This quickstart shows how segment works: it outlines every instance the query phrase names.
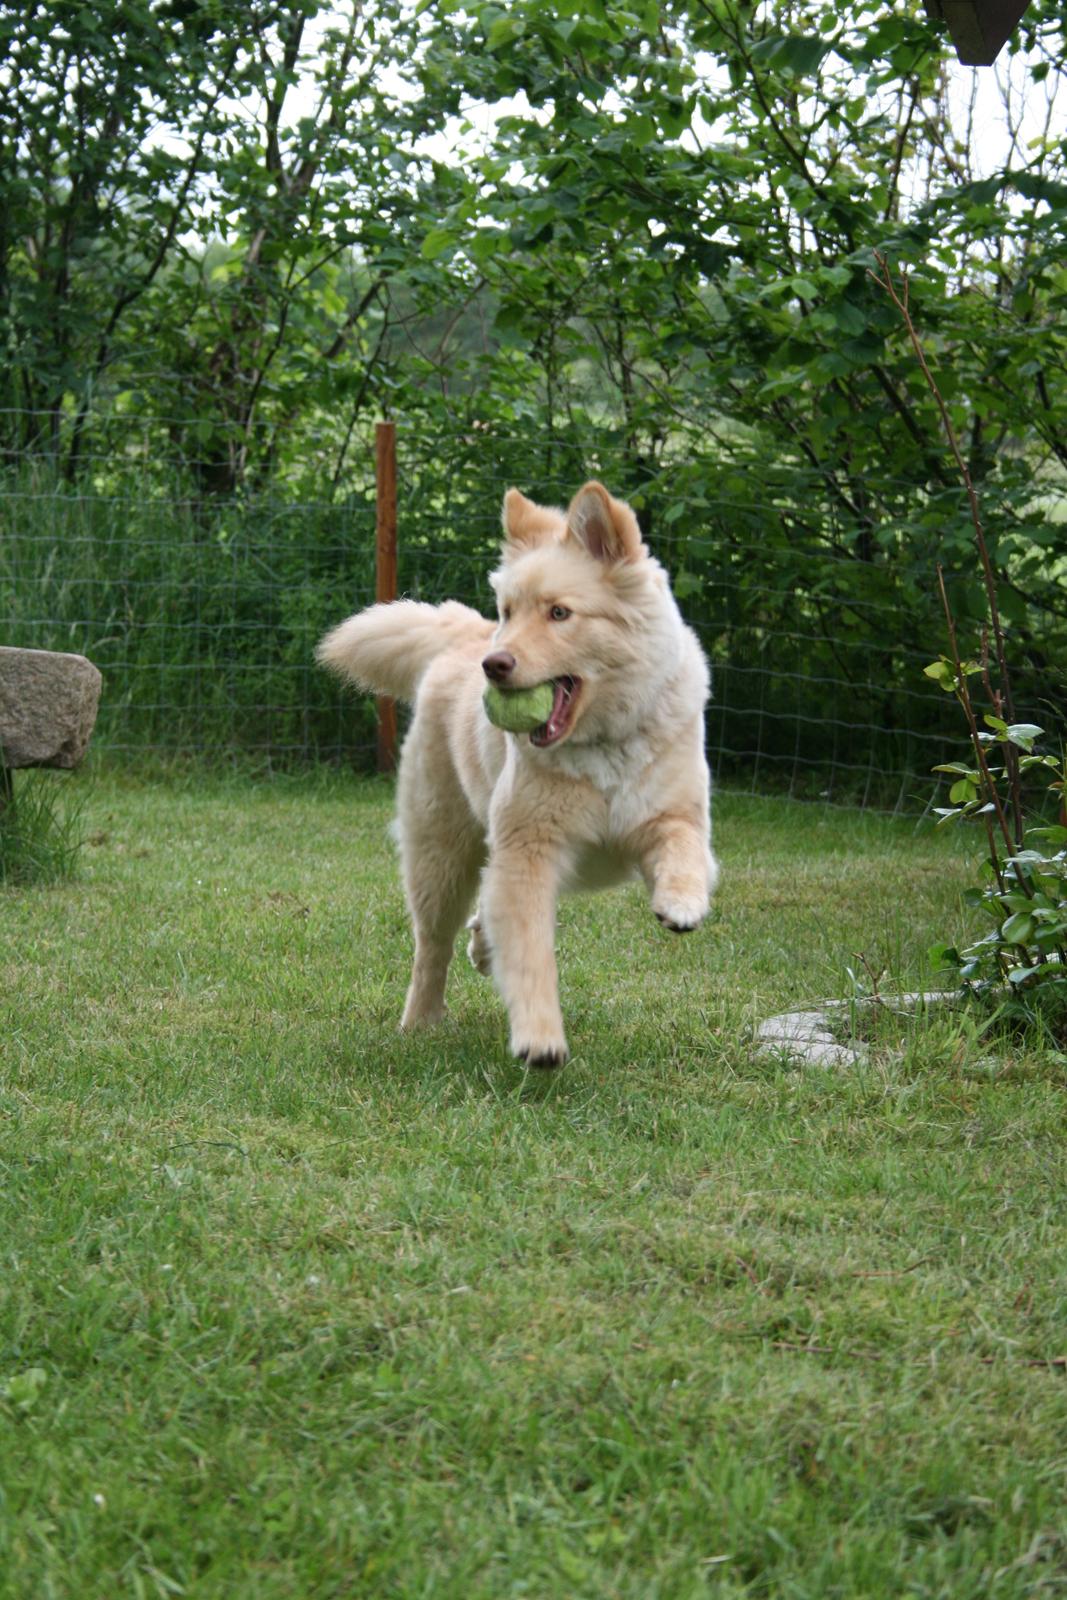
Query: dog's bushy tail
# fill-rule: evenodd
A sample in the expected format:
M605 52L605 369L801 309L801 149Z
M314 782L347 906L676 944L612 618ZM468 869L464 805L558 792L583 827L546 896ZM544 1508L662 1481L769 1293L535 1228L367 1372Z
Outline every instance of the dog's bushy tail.
M419 682L432 660L444 651L463 644L487 643L495 625L472 609L452 600L439 606L413 601L399 601L375 605L345 620L324 637L317 648L316 657L321 664L364 689L412 702Z

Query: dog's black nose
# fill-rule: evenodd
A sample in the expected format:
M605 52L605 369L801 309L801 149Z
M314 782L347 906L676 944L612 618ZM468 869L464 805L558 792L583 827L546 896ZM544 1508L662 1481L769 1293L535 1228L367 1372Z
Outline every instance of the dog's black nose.
M482 665L487 678L492 682L498 684L504 683L515 669L517 659L509 652L502 650L492 652L483 659Z

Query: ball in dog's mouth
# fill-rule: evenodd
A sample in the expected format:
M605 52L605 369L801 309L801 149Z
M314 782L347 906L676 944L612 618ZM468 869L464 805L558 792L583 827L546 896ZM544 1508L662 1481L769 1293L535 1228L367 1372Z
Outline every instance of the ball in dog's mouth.
M503 731L518 734L529 733L544 725L551 715L555 700L555 685L549 680L530 686L510 688L491 682L486 685L483 692L483 706L489 721Z
M560 740L570 729L581 686L581 680L572 676L562 676L552 680L554 693L552 709L547 720L530 733L531 744L543 748L549 746Z

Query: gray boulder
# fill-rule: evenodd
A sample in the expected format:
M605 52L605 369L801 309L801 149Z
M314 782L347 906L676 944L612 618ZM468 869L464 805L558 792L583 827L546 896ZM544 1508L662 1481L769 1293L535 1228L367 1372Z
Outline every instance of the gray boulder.
M78 654L5 647L0 646L0 764L9 769L39 766L74 768L84 756L96 719L102 681L100 671L86 658Z

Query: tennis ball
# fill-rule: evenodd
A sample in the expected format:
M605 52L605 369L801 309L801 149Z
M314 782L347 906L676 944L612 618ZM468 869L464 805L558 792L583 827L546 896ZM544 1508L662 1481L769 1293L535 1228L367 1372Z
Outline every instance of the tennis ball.
M516 733L529 733L547 721L552 711L555 695L554 685L549 681L528 688L504 689L492 684L485 687L483 703L488 719L499 729Z

